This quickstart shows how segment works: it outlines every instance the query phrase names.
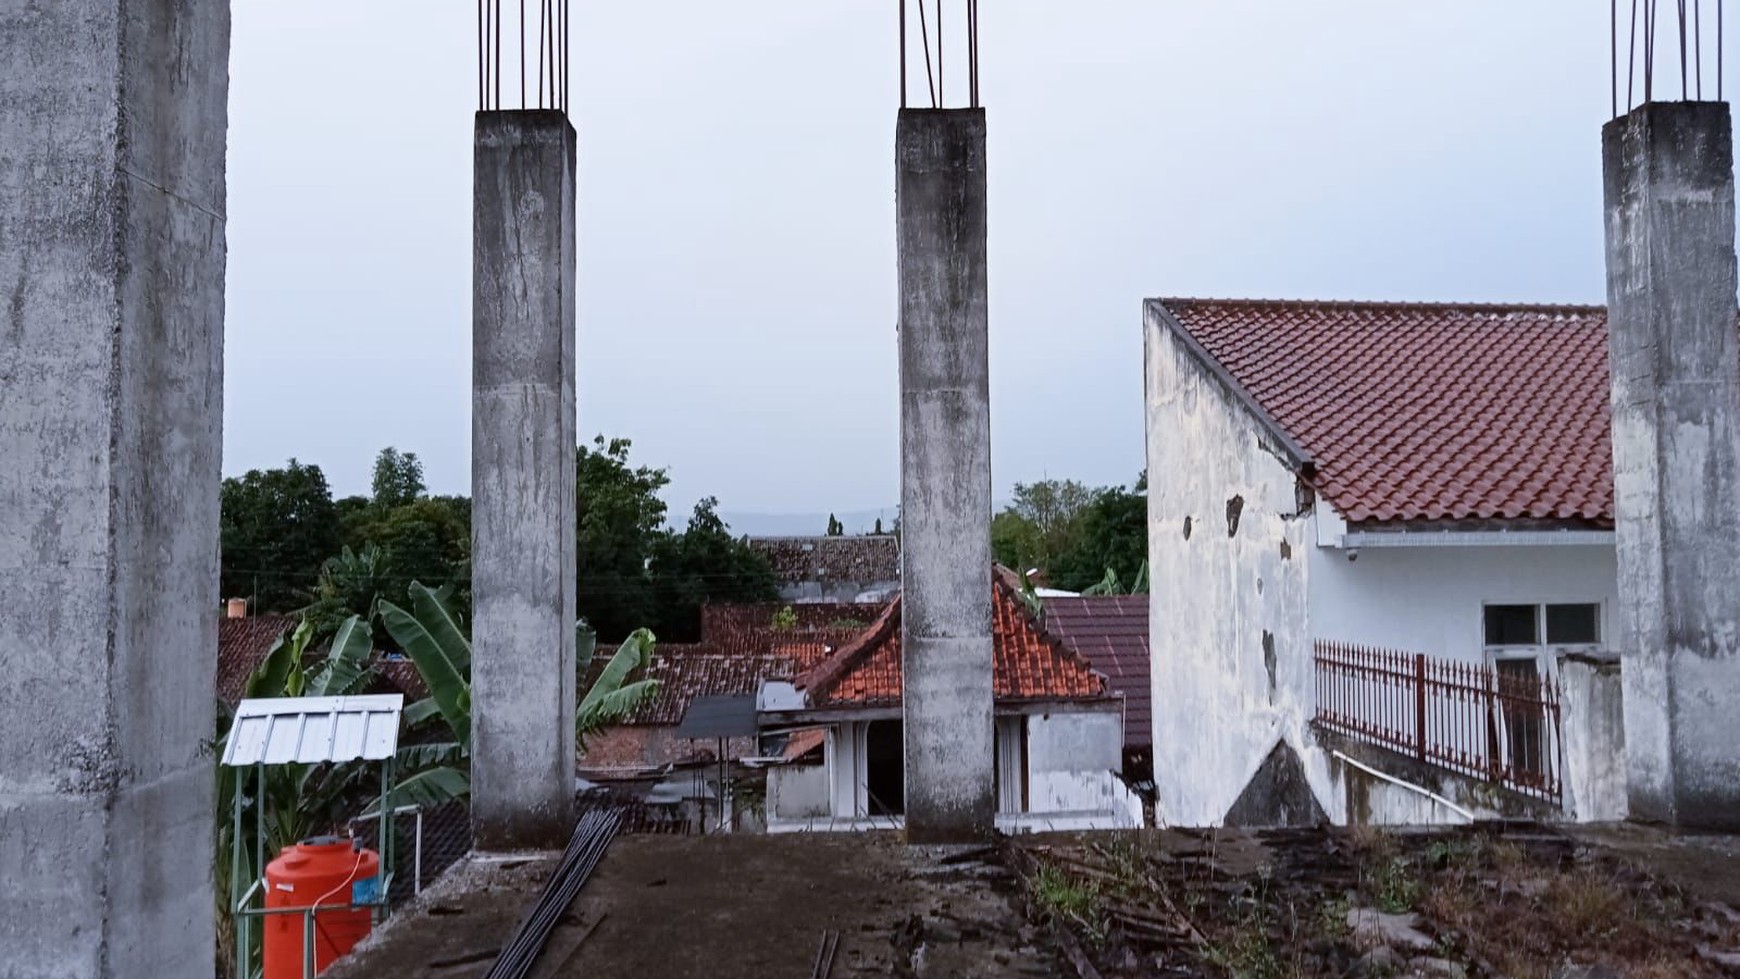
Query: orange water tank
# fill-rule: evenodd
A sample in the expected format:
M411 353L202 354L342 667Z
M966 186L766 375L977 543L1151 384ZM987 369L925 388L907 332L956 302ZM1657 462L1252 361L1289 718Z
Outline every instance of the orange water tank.
M349 905L316 913L314 922L315 973L319 973L363 939L372 927L372 909L355 905L372 903L378 899L379 856L349 838L329 836L312 838L286 848L266 868L266 908L304 908L314 906ZM304 914L287 913L268 915L265 919L263 954L264 979L304 979Z

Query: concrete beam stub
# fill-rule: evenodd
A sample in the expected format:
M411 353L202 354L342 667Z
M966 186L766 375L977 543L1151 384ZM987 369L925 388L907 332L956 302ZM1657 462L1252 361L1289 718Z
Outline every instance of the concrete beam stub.
M1627 784L1631 816L1692 829L1740 830L1740 739L1734 738L1733 704L1740 701L1740 526L1740 337L1736 331L1735 205L1731 116L1726 103L1651 103L1607 124L1603 133L1617 555Z
M993 692L990 425L989 419L986 129L983 109L900 111L896 136L902 480L902 635L906 837L915 844L969 842L991 838L995 825Z

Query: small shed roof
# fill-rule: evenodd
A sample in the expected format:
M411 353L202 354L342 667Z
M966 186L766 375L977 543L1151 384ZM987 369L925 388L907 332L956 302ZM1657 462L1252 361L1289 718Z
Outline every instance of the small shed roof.
M221 764L232 767L260 764L306 764L389 759L396 753L403 695L397 694L342 697L271 698L244 700L238 705Z
M756 697L752 694L727 696L698 696L691 701L676 732L676 736L682 738L732 738L753 735L757 732Z

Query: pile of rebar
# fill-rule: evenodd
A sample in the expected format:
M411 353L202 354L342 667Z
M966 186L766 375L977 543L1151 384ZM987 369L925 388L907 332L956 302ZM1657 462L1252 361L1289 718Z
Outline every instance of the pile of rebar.
M524 979L529 973L558 921L575 898L606 851L621 825L621 813L614 809L593 809L583 814L558 866L535 904L487 974L486 979Z

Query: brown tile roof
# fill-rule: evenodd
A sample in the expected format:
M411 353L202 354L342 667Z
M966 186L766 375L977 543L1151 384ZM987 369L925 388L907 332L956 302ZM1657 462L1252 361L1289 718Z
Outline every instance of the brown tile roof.
M1112 691L1125 699L1125 747L1130 748L1152 745L1149 633L1149 597L1145 595L1122 596L1056 597L1043 600L1043 622L1045 631L1071 649L1085 657L1095 671L1107 677Z
M1310 457L1316 490L1350 522L1534 519L1612 526L1613 496L1605 311L1601 307L1242 301L1167 299L1157 301L1202 351Z
M224 702L233 705L240 701L249 676L265 658L277 640L294 628L297 619L285 616L253 616L244 618L221 618L219 622L216 681L216 695Z
M1087 662L1042 632L1004 574L995 575L993 607L994 696L1000 701L1044 701L1097 699L1106 696L1106 679L1091 670ZM902 689L900 624L901 600L897 597L864 634L794 680L811 708L892 706L900 703Z
M838 581L859 582L893 582L899 579L899 539L892 535L866 535L862 536L771 537L749 538L748 545L768 558L780 580L785 583Z
M789 678L823 660L831 651L855 639L881 611L881 606L846 603L816 603L791 606L797 624L784 628L775 627L775 617L786 607L779 604L721 605L705 606L702 612L702 642L690 644L657 644L646 677L661 681L659 695L623 721L628 726L670 726L679 723L691 700L698 696L755 694L763 681ZM596 677L617 647L599 647L587 683Z

